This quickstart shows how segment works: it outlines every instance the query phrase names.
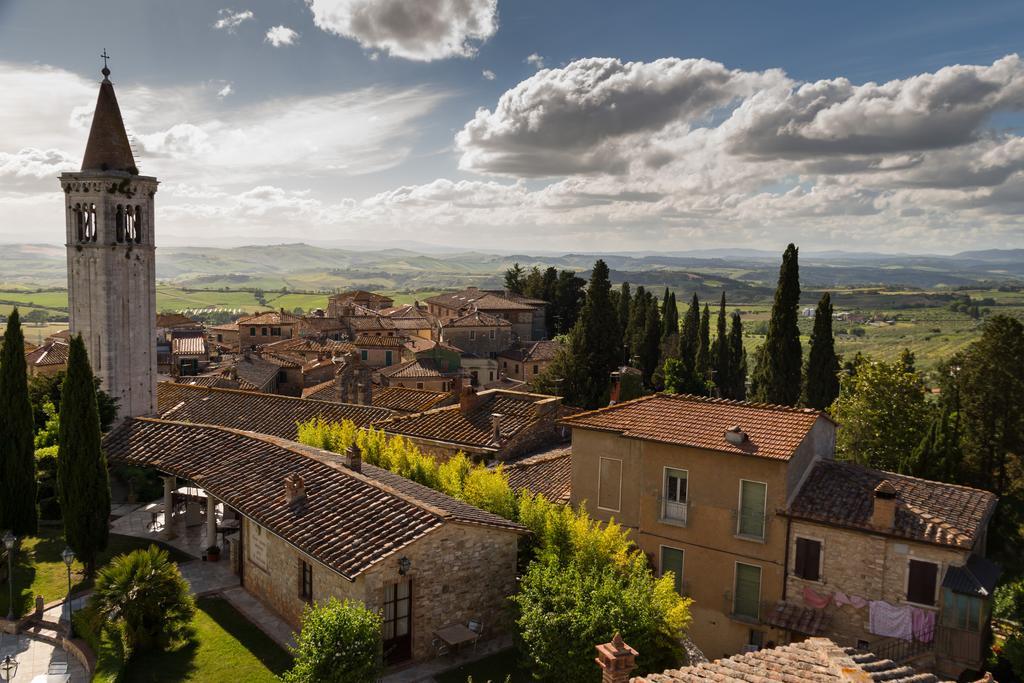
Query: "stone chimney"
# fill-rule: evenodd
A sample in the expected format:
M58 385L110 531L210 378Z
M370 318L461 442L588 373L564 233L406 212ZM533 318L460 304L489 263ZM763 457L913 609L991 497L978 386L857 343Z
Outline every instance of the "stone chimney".
M614 371L610 373L610 396L609 405L615 405L620 401L621 391L621 379L622 375L620 371Z
M459 400L460 411L464 416L469 415L477 406L479 400L475 389L471 386L464 386Z
M304 479L301 475L294 473L284 477L285 501L286 505L290 507L302 504L306 498L306 491Z
M873 505L871 519L871 526L880 530L892 530L894 526L897 494L897 490L888 480L884 480L875 487L873 493Z
M451 392L453 396L461 398L463 392L464 382L461 373L453 378Z
M741 445L748 440L748 436L738 424L726 430L724 436L726 441L734 445Z
M495 444L500 442L502 435L501 429L504 415L499 413L494 413L490 414L492 430L491 442Z
M601 683L628 683L631 673L636 667L635 659L638 652L624 642L619 633L616 633L611 642L596 646L597 654L595 660L602 671Z
M352 470L356 472L361 472L362 456L360 447L354 444L346 449L346 465Z

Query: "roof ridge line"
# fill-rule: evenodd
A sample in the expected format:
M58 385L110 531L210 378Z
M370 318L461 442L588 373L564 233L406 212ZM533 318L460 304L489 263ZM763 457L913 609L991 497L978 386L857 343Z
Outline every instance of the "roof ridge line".
M197 391L243 394L249 396L254 394L271 398L277 400L299 401L306 402L324 404L335 406L339 405L363 408L376 408L382 410L388 410L374 406L368 406L360 404L338 402L274 394L222 387L211 387L167 381L162 383ZM158 418L144 418L147 419L160 419ZM332 382L335 380L328 380L323 383L328 381ZM201 424L199 423L187 423L190 424Z

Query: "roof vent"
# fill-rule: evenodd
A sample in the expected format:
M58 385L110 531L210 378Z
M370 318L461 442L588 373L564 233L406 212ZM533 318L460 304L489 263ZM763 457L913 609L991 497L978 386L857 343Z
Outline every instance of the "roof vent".
M736 445L741 445L748 440L748 435L742 430L740 426L736 425L725 431L724 438L730 443Z

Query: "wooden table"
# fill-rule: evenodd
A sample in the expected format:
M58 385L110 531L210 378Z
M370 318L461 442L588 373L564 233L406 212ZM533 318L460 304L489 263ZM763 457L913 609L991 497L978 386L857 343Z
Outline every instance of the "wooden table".
M459 623L443 627L435 631L434 635L451 647L457 647L463 644L476 641L480 635L470 629L464 624Z

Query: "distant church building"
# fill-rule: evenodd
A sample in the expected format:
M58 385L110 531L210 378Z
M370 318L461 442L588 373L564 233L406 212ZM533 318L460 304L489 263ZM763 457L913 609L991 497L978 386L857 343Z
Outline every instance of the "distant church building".
M119 401L119 419L156 413L155 287L154 195L158 186L157 178L139 175L108 71L105 67L81 171L63 173L60 178L66 204L66 243L71 334L82 334L94 374L102 380L102 388Z

